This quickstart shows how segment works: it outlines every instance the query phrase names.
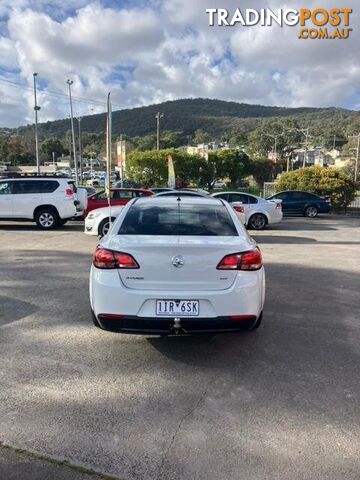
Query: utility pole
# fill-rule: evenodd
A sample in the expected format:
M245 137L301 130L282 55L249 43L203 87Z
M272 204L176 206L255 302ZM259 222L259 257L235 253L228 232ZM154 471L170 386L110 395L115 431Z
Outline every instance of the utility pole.
M157 150L160 150L160 119L163 118L164 114L157 112L157 115L156 113L155 117L157 121Z
M355 166L354 177L354 182L357 183L357 178L359 162L360 150L360 133L357 135L352 136L349 138L356 138L357 140L357 147L353 149L353 148L350 150L356 150Z
M39 154L38 133L38 112L40 108L37 104L37 97L36 82L36 78L38 74L38 73L34 72L33 74L34 92L34 102L35 122L35 142L36 162L37 174L40 174L40 167Z
M360 141L360 132L357 137L357 149L355 165L354 182L357 183L357 176L359 160Z
M82 184L83 178L83 173L82 154L81 133L81 122L82 118L80 115L78 118L77 116L79 131L78 129L79 134L78 132L79 139L78 137L79 147L79 159L80 173L79 171L80 177L80 181Z
M78 164L76 152L75 139L74 123L73 118L72 95L71 97L71 86L73 83L73 81L68 79L66 83L68 84L69 93L70 111L71 126L72 134L72 139L73 153L75 165L75 180L76 186L78 183Z
M273 139L274 139L274 155L275 163L277 163L277 139L285 133L283 132L279 134L262 134L263 136L267 136ZM272 181L274 177L274 167L273 165L272 172Z
M306 165L306 162L308 154L308 145L309 131L309 127L302 129L297 129L295 130L301 133L305 136L304 152L303 163L302 168L304 169Z

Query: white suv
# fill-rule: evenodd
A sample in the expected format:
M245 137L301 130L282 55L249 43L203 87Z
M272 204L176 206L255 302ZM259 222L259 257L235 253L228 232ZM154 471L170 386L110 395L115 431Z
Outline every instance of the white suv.
M18 178L10 178L0 179L0 219L17 220L31 220L36 222L39 228L46 230L52 229L59 225L65 224L67 220L76 215L78 201L72 185L67 179L60 178L40 177L20 177Z

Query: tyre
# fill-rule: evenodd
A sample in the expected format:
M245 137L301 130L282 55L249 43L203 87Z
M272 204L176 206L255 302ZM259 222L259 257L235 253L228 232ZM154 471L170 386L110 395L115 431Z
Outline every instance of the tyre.
M315 218L318 214L318 210L316 206L309 206L305 208L304 212L304 216L311 218Z
M258 318L255 323L250 329L250 331L251 331L255 330L259 328L262 322L262 320L263 312L261 312Z
M267 219L265 215L260 213L255 213L255 214L251 216L248 222L248 227L255 230L260 230L264 229L267 223Z
M64 225L68 222L68 219L59 219L59 225L63 226Z
M53 229L57 226L59 225L59 217L57 211L53 208L47 207L43 207L45 208L38 209L35 214L35 221L38 227L43 230L49 230Z
M110 228L109 218L105 218L100 224L98 229L98 233L100 237L101 237L105 236L108 232ZM111 222L114 222L115 218L111 218Z

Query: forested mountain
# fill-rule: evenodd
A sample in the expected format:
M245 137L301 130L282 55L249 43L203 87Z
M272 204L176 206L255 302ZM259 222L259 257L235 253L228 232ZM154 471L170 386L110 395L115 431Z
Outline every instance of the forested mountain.
M333 108L289 108L265 106L198 98L200 99L185 99L170 101L155 105L130 109L121 110L113 112L113 135L125 134L130 137L142 136L154 133L156 128L155 114L159 111L164 114L160 124L163 130L181 132L185 135L193 135L196 130L201 129L217 138L228 134L232 131L240 129L248 133L255 129L263 119L292 117L298 119L300 123L309 122L328 127L333 125L334 121L352 121L357 112ZM50 136L63 137L70 128L69 119L42 123L39 129L41 138L45 138ZM82 121L82 131L90 133L100 133L105 131L105 114L97 114L84 117ZM20 135L25 134L32 126L18 128Z

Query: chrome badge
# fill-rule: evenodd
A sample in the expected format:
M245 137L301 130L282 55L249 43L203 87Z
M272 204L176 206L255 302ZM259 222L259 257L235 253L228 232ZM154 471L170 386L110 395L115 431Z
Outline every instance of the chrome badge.
M172 264L177 268L179 268L183 266L185 262L184 261L183 257L181 255L177 255L172 258Z

